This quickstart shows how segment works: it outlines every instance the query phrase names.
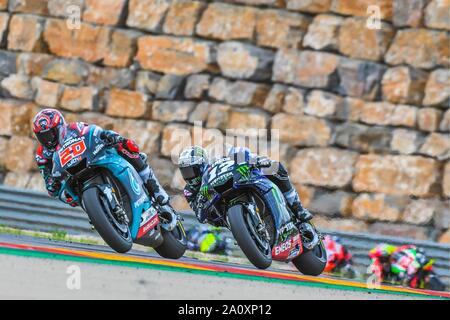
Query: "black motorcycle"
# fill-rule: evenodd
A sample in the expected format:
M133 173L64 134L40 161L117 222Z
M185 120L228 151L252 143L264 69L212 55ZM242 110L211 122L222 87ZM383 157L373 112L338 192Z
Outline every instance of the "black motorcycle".
M288 262L292 261L299 271L306 275L320 275L325 268L327 260L326 251L320 234L312 232L314 227L312 223L301 223L295 219L278 187L263 174L260 165L247 162L239 164L229 158L223 158L212 164L202 179L201 195L208 200L201 213L206 215L211 224L228 228L232 233L239 246L252 264L261 269L269 268L273 260Z

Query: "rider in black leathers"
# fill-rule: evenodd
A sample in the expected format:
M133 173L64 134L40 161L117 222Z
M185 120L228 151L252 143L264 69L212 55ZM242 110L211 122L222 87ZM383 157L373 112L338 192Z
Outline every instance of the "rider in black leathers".
M301 222L306 222L312 219L312 215L302 204L296 190L290 181L288 174L284 166L279 162L253 154L246 148L231 148L228 153L228 157L235 160L238 163L249 161L257 164L261 167L270 167L264 171L265 176L278 186L283 193L290 208L296 217ZM201 210L207 200L200 192L202 181L202 177L208 168L209 164L206 150L197 146L186 148L180 155L179 160L179 167L182 175L186 183L184 190L184 194L189 204L194 211L198 219L202 223L207 223L207 218Z

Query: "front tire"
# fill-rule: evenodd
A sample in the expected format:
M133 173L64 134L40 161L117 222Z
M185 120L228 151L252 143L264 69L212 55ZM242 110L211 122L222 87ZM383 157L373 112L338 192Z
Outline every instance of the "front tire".
M300 272L305 275L317 276L322 273L326 266L327 260L327 256L325 247L322 240L312 249L308 251L304 251L301 255L296 258L292 260L293 263Z
M114 250L119 253L127 253L132 247L133 242L129 228L127 227L127 232L120 232L115 226L116 222L111 219L115 219L112 215L107 205L102 205L103 201L101 195L96 187L92 187L85 191L82 196L84 207L92 223L97 231L106 243Z
M165 258L172 259L177 259L181 258L184 254L186 250L187 246L187 240L185 231L183 226L179 220L176 226L172 231L168 231L161 227L161 232L164 240L162 244L155 249L159 255Z
M233 235L239 246L246 256L251 263L256 267L260 269L267 269L271 265L272 261L272 257L270 247L270 245L268 251L264 252L258 247L256 243L251 234L251 232L244 216L244 208L240 205L236 205L229 209L228 214L228 218L230 225L231 231Z

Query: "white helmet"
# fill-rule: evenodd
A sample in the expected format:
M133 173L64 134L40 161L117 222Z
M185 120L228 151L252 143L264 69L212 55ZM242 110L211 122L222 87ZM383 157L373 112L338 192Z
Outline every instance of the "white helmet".
M208 164L208 157L207 152L204 148L197 146L193 146L183 150L180 154L178 161L178 165L184 180L188 182L195 182L199 181L203 174L205 169Z

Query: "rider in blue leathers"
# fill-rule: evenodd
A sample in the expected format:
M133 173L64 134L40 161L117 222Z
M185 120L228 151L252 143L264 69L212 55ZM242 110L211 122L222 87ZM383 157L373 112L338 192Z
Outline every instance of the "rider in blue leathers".
M312 219L312 215L307 209L303 207L298 194L291 182L284 166L279 162L274 161L266 157L259 156L250 152L248 148L238 148L232 147L228 152L228 157L235 160L236 163L249 162L254 163L261 167L270 167L270 169L264 171L265 176L279 187L283 193L289 207L297 219L301 222L306 222ZM179 158L178 164L182 175L186 183L184 190L184 194L189 204L195 213L199 221L203 223L209 222L202 209L207 200L200 192L202 181L202 177L208 168L209 164L208 158L206 150L198 146L192 146L182 151Z

